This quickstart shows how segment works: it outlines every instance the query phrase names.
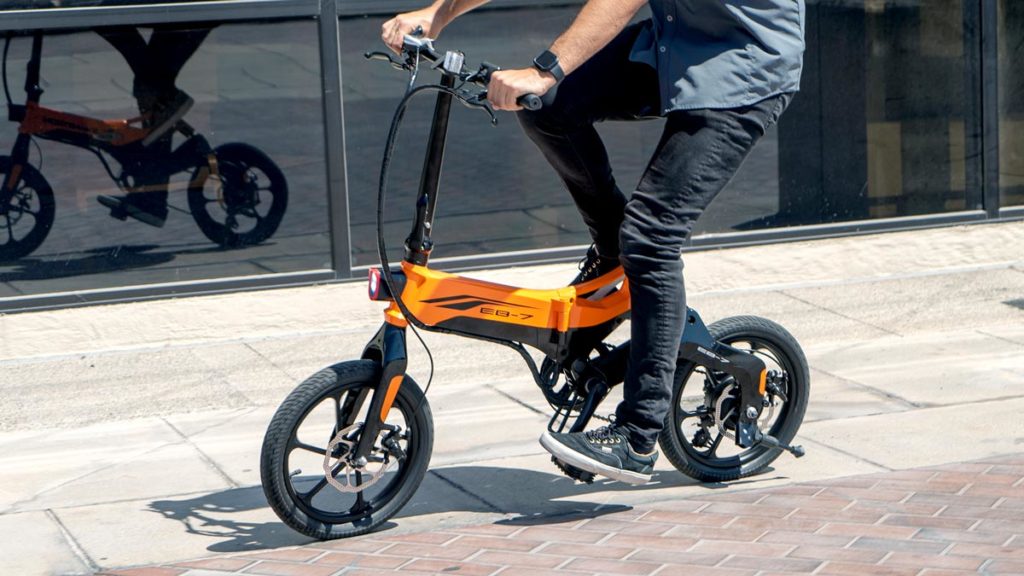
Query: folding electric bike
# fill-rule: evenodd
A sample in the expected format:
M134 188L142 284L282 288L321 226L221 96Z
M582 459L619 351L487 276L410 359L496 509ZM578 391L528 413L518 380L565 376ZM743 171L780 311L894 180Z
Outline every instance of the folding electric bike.
M486 84L495 67L484 62L475 72L466 69L460 52L437 53L429 40L406 36L402 61L381 53L367 54L411 73L410 85L393 118L383 160L378 201L378 240L382 267L369 272L369 299L388 303L382 326L365 348L360 359L338 363L311 376L288 396L272 418L262 446L261 475L265 495L275 512L289 527L314 538L331 539L366 533L396 514L415 492L427 470L433 443L432 413L421 389L407 374L406 329L412 326L502 344L519 352L554 412L547 429L555 432L584 430L611 388L623 381L630 344L610 345L604 341L630 314L630 292L621 267L589 282L550 290L525 289L466 278L430 269L431 237L450 110L453 99L494 115L486 100ZM801 423L809 397L809 370L800 346L786 330L769 320L750 316L725 318L706 327L697 312L688 309L674 380L670 413L658 443L676 469L701 481L729 481L763 471L784 449L800 457L803 449L789 445ZM400 267L390 267L381 230L388 171L399 127L410 98L425 91L438 92L416 206L415 220ZM414 86L421 62L442 74L440 84ZM559 468L571 478L590 483L594 476L555 460ZM526 347L539 349L545 357L539 368ZM533 110L541 104L534 94L519 101Z
M172 128L186 139L170 152L155 151L147 145L154 128L144 126L145 116L121 120L101 120L45 108L39 105L41 94L40 79L42 32L35 32L25 81L26 105L17 105L12 102L7 82L7 58L12 36L7 35L3 58L3 82L11 121L19 123L19 131L10 156L0 156L0 262L15 260L29 255L43 243L53 225L56 209L53 190L40 171L28 161L32 136L78 147L94 153L117 186L128 194L166 188L169 177L191 171L188 183L188 210L203 234L212 242L229 248L259 243L272 236L279 226L287 207L288 187L284 175L275 163L259 149L245 143L228 143L215 148L182 119ZM124 221L129 214L122 209L110 214ZM104 154L121 167L116 175Z

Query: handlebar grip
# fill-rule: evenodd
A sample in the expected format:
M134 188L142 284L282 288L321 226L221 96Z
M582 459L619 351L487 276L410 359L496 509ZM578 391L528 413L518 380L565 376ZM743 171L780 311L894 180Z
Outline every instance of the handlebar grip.
M525 109L527 110L534 111L540 110L543 106L541 98L535 94L525 94L517 99L517 103Z
M536 111L553 104L557 94L558 84L557 84L544 94L540 96L533 94L527 94L520 97L516 102L525 109L532 111Z

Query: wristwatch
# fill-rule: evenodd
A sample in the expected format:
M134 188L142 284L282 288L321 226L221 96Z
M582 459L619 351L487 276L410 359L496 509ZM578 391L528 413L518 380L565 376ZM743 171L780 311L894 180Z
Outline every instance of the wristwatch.
M549 50L545 50L533 60L534 67L543 72L548 72L555 78L556 82L561 82L565 76L564 72L559 64L557 55Z

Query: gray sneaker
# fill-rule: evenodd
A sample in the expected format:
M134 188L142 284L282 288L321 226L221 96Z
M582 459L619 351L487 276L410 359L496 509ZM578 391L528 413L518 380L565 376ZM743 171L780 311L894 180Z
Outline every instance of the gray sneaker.
M644 484L651 479L654 464L658 456L657 451L646 454L640 454L633 450L628 441L626 433L613 426L606 426L592 431L576 433L555 433L545 432L540 438L541 445L550 453L563 462L589 472L631 484Z

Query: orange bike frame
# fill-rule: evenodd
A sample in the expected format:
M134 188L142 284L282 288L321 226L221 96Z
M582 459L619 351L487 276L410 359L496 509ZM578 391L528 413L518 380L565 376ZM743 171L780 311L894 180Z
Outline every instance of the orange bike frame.
M133 124L141 124L142 117L122 120L101 120L45 108L34 102L28 102L25 107L25 115L19 127L19 132L23 134L43 136L53 133L73 133L115 146L121 146L142 140L150 131Z

